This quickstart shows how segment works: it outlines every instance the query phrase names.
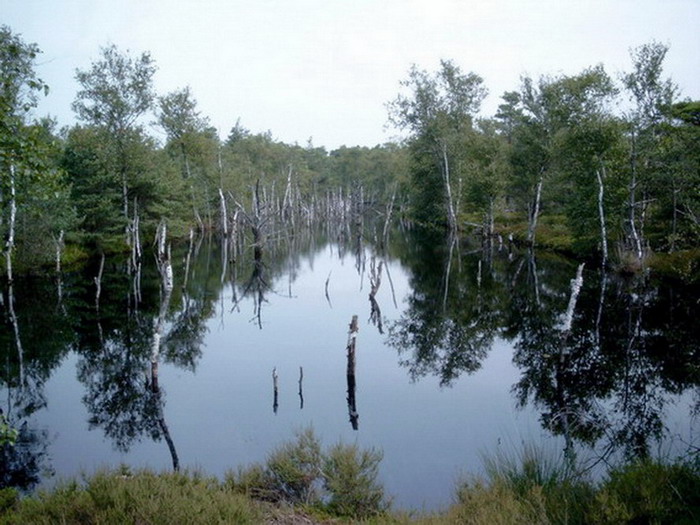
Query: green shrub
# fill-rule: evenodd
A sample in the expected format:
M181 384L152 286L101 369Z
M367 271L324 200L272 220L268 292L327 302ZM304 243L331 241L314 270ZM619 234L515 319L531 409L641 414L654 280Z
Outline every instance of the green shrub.
M0 491L0 515L5 512L11 509L19 500L19 495L16 489L12 488L2 488Z
M597 496L596 518L602 523L700 523L700 472L696 466L685 463L668 464L652 460L642 460L612 470Z
M318 500L318 483L322 461L321 445L311 428L297 433L297 441L286 443L273 452L267 459L267 475L270 479L271 487L279 492L280 498L292 503L311 503Z
M285 443L271 454L264 465L257 464L227 474L225 484L232 491L265 501L311 505L318 509L336 516L346 516L361 518L377 515L387 509L388 505L385 501L383 488L377 481L379 467L383 454L375 449L362 450L356 445L335 444L325 453L311 428L297 433L296 441Z
M115 472L99 472L81 484L71 482L60 485L52 491L40 493L35 497L23 499L13 510L0 515L0 523L13 524L51 524L58 523L71 524L102 523L107 524L140 523L151 525L181 523L259 523L262 518L261 512L245 497L223 489L216 479L188 473L157 473L141 471L129 477Z
M368 517L380 513L386 509L383 487L377 481L379 464L383 457L382 452L372 449L360 450L357 445L346 445L339 443L332 447L325 456L323 469L324 485L330 496L327 506L330 511L339 515L357 517Z

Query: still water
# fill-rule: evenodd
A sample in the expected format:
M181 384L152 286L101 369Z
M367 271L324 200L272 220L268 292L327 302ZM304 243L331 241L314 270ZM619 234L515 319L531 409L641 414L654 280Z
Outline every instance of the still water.
M260 461L297 431L312 426L325 445L341 441L384 450L380 477L396 508L435 509L450 504L457 480L482 470L482 454L515 453L526 443L573 457L585 468L626 456L647 454L677 457L697 447L700 332L698 290L645 279L623 279L586 266L569 331L563 328L578 264L552 255L523 251L496 243L491 246L426 237L414 232L396 232L384 249L369 234L316 232L269 240L256 257L245 237L224 248L215 238L203 238L173 249L174 290L167 306L161 349L154 366L151 345L163 297L151 252L138 270L121 259L106 259L98 293L99 261L60 279L26 279L4 286L0 338L2 409L12 425L22 431L16 447L2 447L0 483L30 489L104 466L146 466L163 471L178 465L223 477L226 470ZM346 343L352 316L360 319L356 345L355 392L348 391Z

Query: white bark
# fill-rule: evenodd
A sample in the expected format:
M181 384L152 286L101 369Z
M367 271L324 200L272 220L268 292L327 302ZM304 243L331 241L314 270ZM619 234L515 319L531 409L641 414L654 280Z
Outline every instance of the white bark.
M603 167L599 170L595 170L599 188L598 195L598 206L601 234L601 241L603 256L603 265L606 264L608 257L607 233L605 220L604 207L604 187L603 178L605 175L605 168Z
M99 304L101 292L101 283L104 266L105 258L105 254L102 252L98 274L94 279L96 287L95 306L99 312Z
M528 232L528 241L531 245L535 246L535 237L537 224L539 213L541 198L541 194L543 182L543 176L541 173L536 187L536 193L534 207L530 221Z
M8 310L11 323L12 324L15 338L15 342L18 355L19 375L19 386L21 392L25 384L24 353L20 335L19 324L14 308L14 298L12 281L10 281L8 288Z
M629 189L629 204L630 215L629 219L630 225L630 230L638 258L641 261L643 253L642 250L642 241L637 231L636 224L635 208L636 208L636 194L637 179L636 175L637 169L636 134L634 134L632 142L632 176Z
M8 228L8 232L5 250L6 262L6 270L8 281L11 283L13 279L12 264L12 257L14 248L15 236L16 214L16 191L15 182L16 174L14 164L10 164L10 214Z
M583 263L578 266L576 277L571 281L571 295L565 315L562 327L562 332L566 334L570 332L571 330L573 319L577 299L583 284L583 274L582 274L585 263Z
M190 228L189 235L189 239L188 250L186 258L185 276L184 278L183 289L187 287L188 280L191 261L193 248L194 232L192 228Z
M151 363L157 365L160 347L160 343L171 296L173 288L173 273L170 258L170 250L166 246L167 226L163 221L158 228L157 239L157 259L162 281L162 298L158 317L154 321L154 327L152 343Z
M382 243L386 243L388 236L388 231L390 224L393 211L394 204L396 192L396 188L394 188L390 201L390 203L387 209L385 221L383 229L382 238Z
M447 197L448 215L450 230L453 232L457 230L457 221L454 206L450 178L450 170L449 161L447 153L447 146L444 142L441 147L443 170L443 175Z
M162 294L158 317L154 319L153 336L151 346L151 389L157 397L157 418L170 452L175 472L179 470L179 459L164 416L159 383L159 357L162 338L173 287L173 275L169 245L166 249L167 226L163 221L158 228L156 241L157 249L157 261L162 280L161 287Z
M219 188L220 203L221 209L221 215L222 231L224 236L228 236L228 226L227 211L225 199L223 192L221 188Z
M55 239L55 247L56 273L59 274L61 273L61 263L62 251L64 244L64 230L61 230L57 239Z

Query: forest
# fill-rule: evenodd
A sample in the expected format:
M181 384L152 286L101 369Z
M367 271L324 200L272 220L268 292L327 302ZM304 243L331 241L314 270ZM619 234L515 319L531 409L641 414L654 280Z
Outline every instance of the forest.
M155 60L148 52L134 54L111 45L99 49L98 59L75 72L79 88L72 105L77 124L60 128L54 119L35 115L39 98L52 95L35 70L40 48L4 26L0 28L0 225L6 276L47 272L94 255L117 252L131 253L135 261L159 231L177 239L208 232L228 237L241 228L250 228L254 236L288 234L317 221L343 220L358 212L382 220L385 234L392 220L449 233L476 233L485 239L508 238L526 245L555 249L626 272L665 267L684 279L697 280L700 250L700 102L681 98L678 86L662 72L668 46L654 42L630 50L630 70L615 79L599 64L572 75L522 77L520 86L504 94L496 115L484 118L479 109L488 91L481 76L445 59L435 72L412 67L397 87L397 98L386 103L388 123L405 133L404 141L371 147L349 146L329 151L313 144L287 144L275 139L272 132L252 133L240 121L233 124L224 140L201 111L189 86L163 95L154 92Z

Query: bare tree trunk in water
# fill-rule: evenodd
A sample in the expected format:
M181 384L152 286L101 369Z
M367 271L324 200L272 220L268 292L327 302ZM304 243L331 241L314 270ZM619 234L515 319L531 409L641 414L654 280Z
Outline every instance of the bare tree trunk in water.
M355 374L356 364L356 339L358 330L357 315L353 315L349 328L347 348L347 370L346 374L347 382L347 397L349 417L353 430L358 430L359 426L359 416L356 405L356 378Z
M396 191L396 186L395 186L387 209L382 235L382 247L386 248L385 247L388 242L388 234L391 221L392 214L394 206Z
M278 389L278 375L276 371L276 367L272 370L273 388L273 414L277 414L279 404L278 401L279 390Z
M303 387L303 367L300 366L299 369L298 391L298 393L300 401L300 410L303 410L304 406Z
M220 203L221 213L221 222L222 232L225 238L228 236L228 225L227 212L225 198L223 192L221 188L219 188Z

